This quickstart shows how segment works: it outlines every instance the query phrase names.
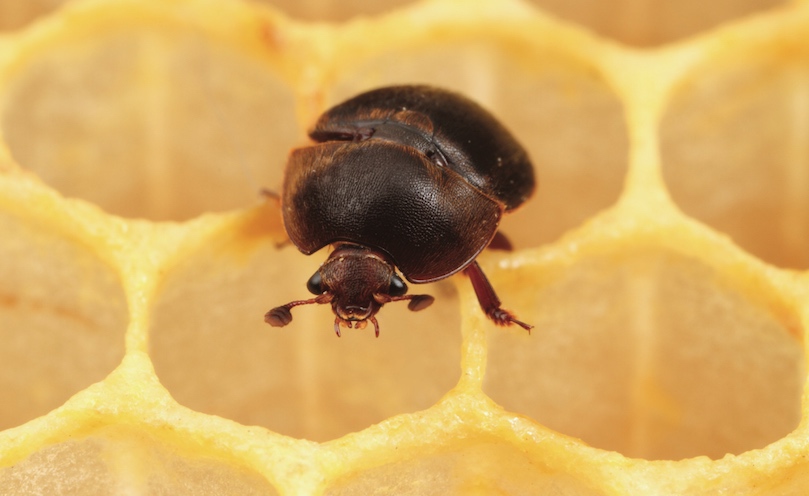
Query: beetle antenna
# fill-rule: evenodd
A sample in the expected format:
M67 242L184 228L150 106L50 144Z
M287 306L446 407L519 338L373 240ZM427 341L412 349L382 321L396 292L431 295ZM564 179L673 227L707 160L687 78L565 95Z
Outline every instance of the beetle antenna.
M306 300L297 300L272 309L266 313L264 319L266 323L274 327L284 327L292 321L291 308L301 305L312 304L319 303L317 304L327 303L331 301L333 297L330 293L324 293L314 298Z
M412 311L419 311L424 309L430 306L434 301L434 297L430 295L422 294L420 295L407 295L391 297L388 301L397 301L410 300L408 305L408 309Z

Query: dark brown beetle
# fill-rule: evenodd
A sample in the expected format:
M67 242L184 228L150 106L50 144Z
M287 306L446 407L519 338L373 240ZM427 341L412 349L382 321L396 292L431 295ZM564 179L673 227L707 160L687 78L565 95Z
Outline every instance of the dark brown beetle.
M363 328L370 319L378 337L379 329L375 315L384 303L410 299L409 308L416 312L432 304L432 295L407 295L407 286L396 272L396 266L408 281L418 284L440 280L463 270L470 279L485 314L498 325L516 324L528 330L532 327L500 308L500 301L474 258L491 243L500 244L505 238L494 239L502 215L523 203L535 189L533 169L526 152L494 117L474 102L458 94L426 86L394 86L366 92L326 111L309 134L316 144L292 151L287 164L281 201L284 224L291 241L307 256L330 244L335 249L306 285L316 297L276 307L265 314L265 321L274 326L285 326L292 320L291 307L314 303L330 303L336 316L334 328L339 337L341 326Z

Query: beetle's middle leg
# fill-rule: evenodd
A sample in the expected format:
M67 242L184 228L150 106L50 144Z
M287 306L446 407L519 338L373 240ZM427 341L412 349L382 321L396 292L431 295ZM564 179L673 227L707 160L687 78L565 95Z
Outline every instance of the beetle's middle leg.
M489 249L495 250L506 251L510 252L513 251L513 246L511 242L505 234L500 231L496 231L495 235L489 243L487 247Z

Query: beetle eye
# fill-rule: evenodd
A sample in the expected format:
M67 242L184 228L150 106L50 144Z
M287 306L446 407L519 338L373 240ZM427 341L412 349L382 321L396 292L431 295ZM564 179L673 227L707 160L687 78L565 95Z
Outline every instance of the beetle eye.
M315 295L319 295L323 293L322 283L322 279L321 275L319 271L316 271L307 282L307 288L311 293Z
M391 280L389 291L389 296L400 296L404 295L407 291L407 285L403 282L401 278L394 274Z

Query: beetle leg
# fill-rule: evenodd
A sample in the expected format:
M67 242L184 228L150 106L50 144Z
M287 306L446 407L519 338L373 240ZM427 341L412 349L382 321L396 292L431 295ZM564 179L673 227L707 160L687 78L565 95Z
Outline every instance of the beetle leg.
M497 231L487 247L488 249L506 251L513 251L513 246L511 242L506 235L501 232L502 231Z
M276 191L261 187L259 190L259 194L263 199L268 200L266 199L272 200L277 208L280 209L282 203L280 194ZM290 243L290 239L287 237L286 239L279 241L275 241L275 247L279 249L284 247Z
M278 192L262 187L259 191L260 195L265 198L274 200L280 204L281 198L280 194Z
M515 324L529 331L534 327L517 319L508 311L500 308L501 303L490 283L477 262L473 261L464 271L471 281L480 305L489 319L493 321L498 325L504 325Z
M371 316L369 319L373 324L374 325L375 337L378 338L379 336L379 327L378 322L374 316Z
M340 317L336 317L334 323L334 329L336 334L338 338L341 337L340 325L341 321Z

